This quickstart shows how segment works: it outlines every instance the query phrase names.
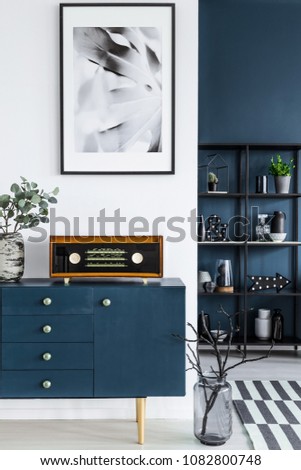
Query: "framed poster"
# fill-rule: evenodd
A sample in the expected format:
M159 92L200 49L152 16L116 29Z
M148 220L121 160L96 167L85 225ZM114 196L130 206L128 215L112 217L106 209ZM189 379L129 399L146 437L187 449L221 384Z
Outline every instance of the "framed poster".
M60 4L61 128L61 174L174 174L174 102L175 4L148 4Z

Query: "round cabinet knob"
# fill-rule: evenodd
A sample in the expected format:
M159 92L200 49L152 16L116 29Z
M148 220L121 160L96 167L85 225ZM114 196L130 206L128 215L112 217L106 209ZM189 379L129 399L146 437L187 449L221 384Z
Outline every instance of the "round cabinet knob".
M51 326L50 325L47 325L43 326L43 332L47 334L51 332L52 330Z
M105 298L104 300L103 298L102 305L105 307L109 307L111 304L111 300L107 298Z
M51 381L48 380L44 380L42 384L43 388L47 389L51 388Z
M43 303L46 307L47 306L51 305L52 301L51 298L45 298L43 299Z
M142 254L138 252L137 252L133 254L131 258L133 263L136 264L140 264L142 263L144 258Z
M43 357L43 360L46 361L47 361L51 360L52 356L51 353L47 352L45 352L42 357Z

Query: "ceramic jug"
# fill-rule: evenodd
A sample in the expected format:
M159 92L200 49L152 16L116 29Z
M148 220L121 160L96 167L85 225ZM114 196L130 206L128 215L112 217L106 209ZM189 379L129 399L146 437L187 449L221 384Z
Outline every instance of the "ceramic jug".
M274 215L271 222L271 233L284 233L285 231L285 226L284 228L286 216L284 212L280 211L274 211Z

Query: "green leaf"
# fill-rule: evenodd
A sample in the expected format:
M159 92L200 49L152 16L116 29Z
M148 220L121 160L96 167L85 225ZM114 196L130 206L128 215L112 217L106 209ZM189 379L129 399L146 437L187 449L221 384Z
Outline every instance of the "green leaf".
M31 188L34 189L38 187L38 184L34 182L31 182Z
M21 190L16 193L15 194L14 199L13 197L13 201L17 204L20 199L25 199L25 192L20 189Z
M9 210L7 214L8 218L10 218L14 217L15 213L13 210Z
M48 202L44 200L41 200L39 204L40 208L47 209L48 207Z
M22 219L23 219L23 223L27 224L30 220L30 217L28 215L24 215Z
M11 200L10 201L10 196L7 194L2 194L2 196L0 196L0 207L2 207L2 209L6 209L10 204Z
M54 204L57 203L57 199L54 197L49 197L48 201L50 201L48 202Z
M34 194L31 199L31 203L34 204L39 204L41 200L40 196L36 194Z
M14 183L14 185L13 183L10 189L13 193L18 193L16 192L20 191L20 186L18 184Z
M33 208L35 207L29 202L26 202L24 206L22 211L23 213L27 213Z
M54 196L58 194L59 193L59 189L57 186L52 192Z
M18 206L21 208L23 208L25 205L25 200L24 199L20 199L18 202Z
M27 180L27 179L21 176L20 177L23 182L26 182Z
M39 214L41 216L47 216L48 214L48 209L40 209Z
M24 219L25 216L21 214L20 214L16 216L14 220L19 223L23 223Z
M40 221L43 223L49 223L49 218L47 217L40 217Z
M10 196L7 194L2 194L4 195L0 195L0 202L9 202L10 200Z
M34 218L30 221L29 225L30 229L32 227L35 227L39 225L40 221L38 218Z

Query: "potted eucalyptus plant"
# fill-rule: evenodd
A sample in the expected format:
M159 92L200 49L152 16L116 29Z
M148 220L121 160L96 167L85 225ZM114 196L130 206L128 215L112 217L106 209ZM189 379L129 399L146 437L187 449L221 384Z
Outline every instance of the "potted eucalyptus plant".
M280 193L282 194L289 193L289 189L292 169L295 169L294 160L290 158L289 162L284 162L280 154L275 155L277 156L271 158L269 169L269 174L274 176L275 185L276 193Z
M10 188L11 194L4 194L0 195L0 281L4 282L11 281L17 281L23 276L24 268L24 241L20 230L36 227L41 223L48 223L48 205L57 203L56 196L60 189L56 187L52 192L46 192L42 189L39 189L38 184L34 182L30 182L25 178L21 176L21 184L13 183Z

